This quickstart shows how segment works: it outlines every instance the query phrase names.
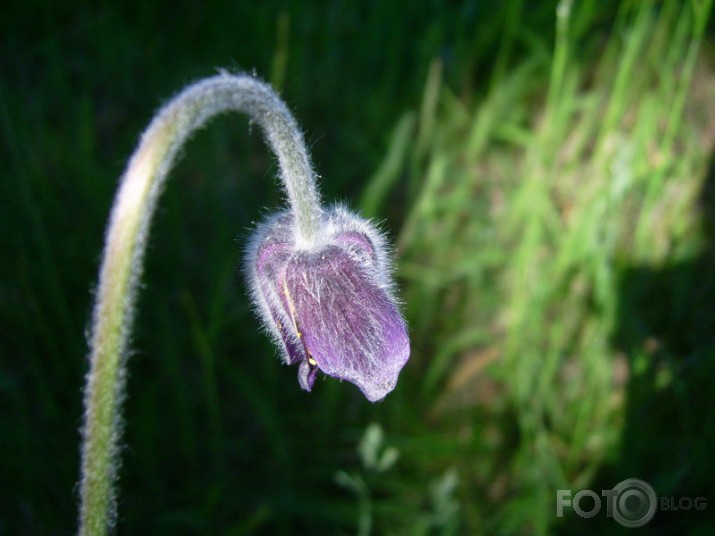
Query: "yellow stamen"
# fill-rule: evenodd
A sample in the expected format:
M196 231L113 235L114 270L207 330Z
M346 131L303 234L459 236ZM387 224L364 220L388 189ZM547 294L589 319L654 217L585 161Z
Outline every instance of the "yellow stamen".
M302 339L302 334L299 330L297 324L295 312L295 305L293 301L285 279L283 281L283 291L285 296L288 303L288 307L291 318L296 334L299 339ZM305 345L304 340L302 343L306 354L308 355L308 363L312 366L317 366L317 362L312 358L312 356Z
M294 327L295 331L300 338L302 335L298 329L297 324L295 317L295 306L291 296L285 279L283 281L283 291L288 303L288 307Z

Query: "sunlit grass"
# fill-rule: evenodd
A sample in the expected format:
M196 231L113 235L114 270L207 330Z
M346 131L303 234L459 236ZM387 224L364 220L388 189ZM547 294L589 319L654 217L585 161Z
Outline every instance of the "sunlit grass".
M469 532L497 526L501 530L546 533L555 525L554 490L589 488L606 462L617 457L625 417L626 377L640 373L613 343L618 329L623 272L634 266L655 268L696 258L703 246L700 214L695 210L713 140L697 119L698 109L713 106L708 100L693 100L691 87L711 3L624 3L602 48L583 48L591 43L589 5L563 1L555 14L556 36L552 55L542 54L547 45L542 43L498 80L474 107L465 103L439 80L439 64L432 65L419 115L406 114L396 128L388 156L365 194L365 204L373 211L382 187L404 175L415 188L398 242L408 307L422 368L421 392L443 418L465 406L481 409L483 421L463 421L467 444L493 441L490 454L502 469L486 471L492 481L468 480L469 468L483 452L469 451L455 463L464 470L463 496L481 499L461 503ZM504 419L515 421L517 437L477 437ZM483 499L494 508L483 525L463 510L484 511ZM715 91L713 76L702 82ZM405 131L415 131L411 146Z

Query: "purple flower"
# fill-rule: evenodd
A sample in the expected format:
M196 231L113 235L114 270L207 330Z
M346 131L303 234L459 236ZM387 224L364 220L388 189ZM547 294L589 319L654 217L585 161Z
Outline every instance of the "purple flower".
M318 372L355 383L370 401L377 401L383 398L395 387L399 373L409 357L409 342L406 326L392 293L391 267L384 238L372 225L341 207L335 207L322 214L320 242L306 247L296 245L293 214L288 211L275 215L258 228L248 250L248 268L254 298L265 324L278 343L284 347L284 359L289 364L299 364L298 378L302 389L309 391L313 388Z

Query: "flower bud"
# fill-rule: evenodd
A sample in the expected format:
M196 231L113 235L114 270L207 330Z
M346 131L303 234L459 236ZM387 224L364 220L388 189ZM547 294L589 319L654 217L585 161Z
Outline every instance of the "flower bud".
M371 402L381 400L395 387L399 373L409 357L409 342L406 326L393 295L390 262L385 239L373 225L342 207L338 206L322 212L319 236L309 247L297 245L293 214L289 211L278 213L259 226L249 246L247 258L253 297L264 323L284 352L284 360L289 364L298 364L298 379L303 390L312 391L318 372L354 383Z

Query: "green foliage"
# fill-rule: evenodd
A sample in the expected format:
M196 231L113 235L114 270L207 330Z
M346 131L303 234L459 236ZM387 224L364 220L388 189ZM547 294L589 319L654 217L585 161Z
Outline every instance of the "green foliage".
M634 329L630 315L671 317L674 303L711 290L712 277L702 271L688 284L704 286L698 292L663 289L651 284L650 293L675 292L675 299L651 300L659 313L629 310L633 271L655 273L679 264L693 264L710 237L703 235L696 205L713 139L695 117L707 103L689 97L710 5L702 3L675 4L625 3L617 13L604 48L583 57L595 36L584 31L594 5L565 2L558 4L553 55L541 55L542 43L502 75L476 106L467 106L445 86L437 99L438 63L427 82L419 125L429 125L429 137L416 133L414 145L405 147L400 129L414 118L408 113L399 124L383 170L393 168L394 154L405 154L405 167L396 169L414 189L398 243L401 251L400 273L407 282L406 298L424 370L422 395L451 410L465 398L486 409L484 418L504 427L504 420L513 417L519 439L498 441L490 457L508 456L500 475L492 468L491 478L503 478L494 502L499 531L546 533L554 527L554 489L585 489L596 482L610 488L643 464L615 465L610 482L596 480L603 466L633 446L624 441L663 441L650 436L631 438L631 410L655 395L632 391L640 376L661 369L661 385L682 405L689 393L711 390L685 373L688 367L711 371L715 344L703 329L685 348L672 349L669 334L650 324ZM683 471L660 492L691 494L704 491L694 468L710 464L703 456L685 468L662 454L641 477L657 483L675 466ZM691 445L711 435L710 412L683 408L674 427L681 434L670 456L689 456ZM492 484L472 486L467 496L490 495ZM712 323L712 298L697 302ZM712 75L696 82L712 88ZM378 172L374 181L387 182L391 179ZM366 200L372 207L374 191L367 190ZM476 522L467 532L489 527ZM491 382L493 393L477 392ZM643 355L655 343L661 350Z
M241 248L262 206L277 206L275 168L257 133L247 134L246 121L222 118L190 143L162 199L149 251L129 369L124 461L120 477L118 534L351 534L370 529L373 534L614 533L620 528L611 518L555 517L556 488L607 490L626 477L643 478L661 495L715 497L712 475L715 292L712 175L706 180L709 154L715 146L712 51L700 47L712 6L708 2L514 2L396 2L175 4L168 24L163 3L9 7L0 22L0 133L0 484L0 534L70 534L76 518L81 392L87 350L85 336L104 227L117 180L143 126L164 97L216 65L255 70L275 83L306 131L326 199L362 198L365 213L384 220L397 245L402 296L410 322L413 355L395 392L373 407L350 385L321 381L310 396L299 391L294 370L282 367L249 308L240 267ZM704 532L712 521L706 512L659 512L647 530L662 534Z

